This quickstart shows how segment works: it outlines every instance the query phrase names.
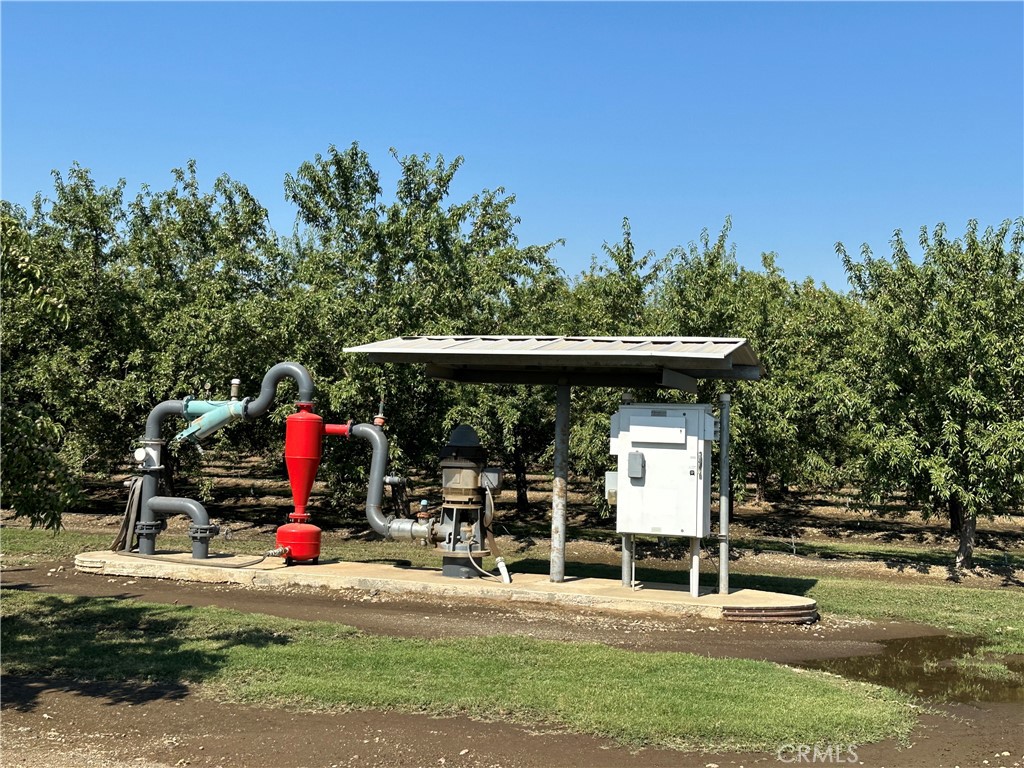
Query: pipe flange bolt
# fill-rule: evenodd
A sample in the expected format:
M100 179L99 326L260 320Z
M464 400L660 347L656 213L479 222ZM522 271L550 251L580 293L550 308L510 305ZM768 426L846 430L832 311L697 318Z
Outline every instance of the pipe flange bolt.
M136 523L135 532L138 535L154 535L160 533L165 527L165 523L162 521L154 521L150 522L140 521Z
M209 525L203 525L191 524L188 530L189 536L194 541L199 541L208 540L219 534L219 526L211 524Z

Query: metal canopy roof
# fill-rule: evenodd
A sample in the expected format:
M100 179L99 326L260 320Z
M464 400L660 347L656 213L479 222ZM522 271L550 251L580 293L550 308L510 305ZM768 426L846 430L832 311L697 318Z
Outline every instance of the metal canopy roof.
M347 352L366 353L373 362L423 363L429 376L456 381L484 383L561 384L593 386L662 386L694 391L697 379L708 378L757 380L762 376L760 362L744 338L673 337L479 336L413 336L396 338L343 349Z

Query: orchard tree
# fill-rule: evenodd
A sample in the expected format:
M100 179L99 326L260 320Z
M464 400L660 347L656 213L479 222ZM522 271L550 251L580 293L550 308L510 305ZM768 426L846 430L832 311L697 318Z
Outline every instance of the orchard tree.
M124 219L122 185L98 188L87 170L76 165L65 175L54 172L54 199L37 196L29 214L5 203L3 211L3 307L4 501L35 524L58 528L62 510L79 497L81 475L89 469L106 469L119 462L128 450L130 437L129 418L145 394L139 378L133 374L133 357L141 330L133 286L124 280L125 248L120 232ZM32 480L19 474L19 468L31 471L35 466L44 474Z
M451 201L451 186L463 158L449 162L426 154L401 157L391 150L401 172L392 201L388 202L367 154L356 143L342 151L331 145L326 156L318 155L285 178L286 197L298 206L293 281L285 300L294 329L287 334L297 342L296 358L309 361L323 383L329 409L340 415L358 414L383 399L388 409L395 465L428 467L446 438L447 414L457 401L452 385L428 379L414 366L372 364L361 355L342 356L340 348L400 335L450 334L485 334L518 327L532 309L527 301L536 280L549 284L554 270L548 256L549 246L519 246L514 230L519 220L510 212L515 199L501 188L485 190L462 201ZM510 429L520 418L506 402L500 422ZM505 438L495 433L491 438L515 451Z
M152 405L163 399L201 393L206 379L219 385L213 395L227 394L227 380L233 375L258 383L276 350L267 348L268 324L274 322L270 306L280 288L275 248L266 226L266 213L242 185L222 176L209 193L199 189L194 162L185 170L175 170L175 185L164 193L145 190L127 207L123 198L124 181L112 187L97 186L88 170L75 164L66 174L55 172L53 199L37 195L30 214L3 203L3 503L37 524L58 527L62 510L79 499L80 481L86 472L108 472L123 465Z
M26 517L32 525L55 529L59 526L62 513L80 499L77 468L63 451L66 432L45 405L38 387L27 386L33 375L26 364L39 335L58 335L68 329L70 321L67 299L62 290L49 279L46 259L33 249L26 214L22 210L3 201L0 205L0 315L2 319L3 343L0 347L0 361L4 374L0 379L0 418L2 425L3 464L0 474L0 505L13 509L16 517Z
M652 250L638 255L628 218L621 222L621 242L602 245L602 257L593 256L589 269L573 280L569 301L562 312L562 334L592 336L642 336L651 333L651 302L666 266L666 259L659 259ZM595 481L601 480L614 461L609 454L609 418L620 406L622 389L615 387L579 387L572 388L569 458L575 471ZM633 393L639 398L648 400L663 396L656 389ZM607 511L602 492L593 497L602 511Z
M836 245L857 296L868 313L868 330L858 354L865 372L863 405L859 409L862 432L861 452L866 491L874 501L899 491L930 513L945 513L958 524L959 544L954 564L960 568L972 568L977 519L1019 510L1024 494L1024 325L1023 217L980 232L976 220L969 221L963 238L949 239L944 225L921 229L922 262L912 260L899 230L893 235L891 259L876 258L865 245L859 262L852 259L840 242Z
M846 362L851 339L857 334L856 307L852 301L808 280L800 285L786 279L771 253L763 254L761 271L739 267L734 246L727 242L732 220L728 220L714 241L704 229L698 242L673 252L674 262L660 288L654 310L656 332L663 335L741 337L748 339L766 372L757 382L708 380L700 383L698 401L715 403L723 392L732 394L731 421L734 478L751 477L759 501L771 490L784 491L792 486L811 487L834 486L842 483L848 457L851 372Z

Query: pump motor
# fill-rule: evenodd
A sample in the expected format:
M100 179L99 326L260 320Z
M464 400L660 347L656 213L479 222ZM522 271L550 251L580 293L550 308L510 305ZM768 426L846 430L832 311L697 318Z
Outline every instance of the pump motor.
M436 547L443 552L442 573L446 576L460 578L473 578L481 575L483 557L492 554L487 545L490 531L493 495L500 492L500 468L487 466L487 453L474 429L467 425L459 425L452 433L447 444L440 452L443 498L440 519L436 528Z

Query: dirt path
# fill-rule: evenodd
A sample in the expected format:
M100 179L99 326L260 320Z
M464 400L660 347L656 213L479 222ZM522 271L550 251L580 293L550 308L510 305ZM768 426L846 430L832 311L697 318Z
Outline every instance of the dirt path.
M72 562L51 562L3 569L0 577L5 587L76 595L107 596L193 606L219 606L295 619L341 622L369 633L409 637L447 637L514 634L559 641L592 641L632 650L686 652L717 657L752 658L784 663L878 653L880 640L941 634L936 628L907 623L850 621L829 618L812 625L756 625L689 618L684 624L664 619L592 611L582 612L551 606L510 603L500 607L489 601L422 599L412 600L384 593L370 594L361 591L291 590L285 592L253 589L237 585L214 585L139 578L97 576L75 572Z
M3 765L55 768L86 766L149 768L190 765L265 766L284 768L343 766L581 766L721 766L786 765L774 754L687 754L656 750L629 751L604 739L453 718L374 712L289 712L213 702L184 687L137 687L8 677L3 680ZM657 619L576 613L551 607L409 601L386 595L300 591L282 594L231 586L191 584L77 574L69 561L3 569L3 584L11 588L79 595L109 596L186 605L214 605L299 619L340 621L370 633L422 637L512 633L565 641L595 641L639 651L663 650L763 659L786 663L877 652L880 640L938 633L920 625L826 620L814 626L756 626L692 620L682 626ZM890 741L856 748L859 762L868 766L1024 767L1024 715L1019 704L943 706L944 715L924 715L908 750Z

